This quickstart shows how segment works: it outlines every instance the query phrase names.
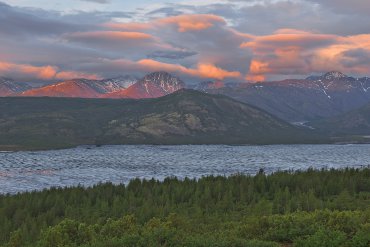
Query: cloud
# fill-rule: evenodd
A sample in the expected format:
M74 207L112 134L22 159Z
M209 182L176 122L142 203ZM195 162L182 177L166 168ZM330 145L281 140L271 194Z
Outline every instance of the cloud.
M102 24L102 26L111 29L121 30L132 31L134 30L138 31L147 30L151 28L152 26L148 23L143 23L133 22L127 23L113 22L110 22Z
M208 63L201 63L197 64L194 68L189 68L179 64L166 63L157 61L152 59L142 59L137 61L133 61L124 59L110 60L105 59L100 61L100 64L96 64L96 67L90 69L94 70L98 68L115 71L116 70L128 70L132 72L140 72L144 73L158 71L165 71L179 75L190 77L206 78L211 79L223 80L227 78L231 78L242 79L242 74L237 71L229 71L219 67L213 64Z
M200 15L196 15L195 14L191 15L182 15L164 18L163 19L159 19L158 22L164 24L173 24L177 26L179 32L198 31L210 28L210 27L214 26L215 23L220 23L225 24L225 20L222 17L210 14L206 15L204 14Z
M16 7L0 3L0 50L2 65L0 76L6 74L17 78L22 77L39 80L70 78L86 76L106 77L135 73L140 76L147 72L158 70L166 70L192 81L198 81L204 78L218 80L238 81L245 80L268 80L284 77L304 76L329 70L338 70L355 75L370 75L370 37L368 25L370 18L366 11L369 4L365 1L305 0L294 1L288 0L276 0L272 1L260 0L249 1L235 0L193 1L149 4L132 12L117 11L110 6L117 6L115 1L104 6L105 11L89 11L77 10L69 12L62 12L31 8ZM348 6L353 3L353 10Z
M72 25L71 23L63 22L59 20L50 18L43 18L39 16L45 16L45 12L40 10L36 11L26 11L22 9L16 8L6 5L0 5L0 35L4 38L8 37L13 39L16 37L20 36L23 38L31 35L32 38L37 35L56 35L65 32L78 29L78 25Z
M146 56L149 58L158 59L156 58L174 59L174 60L187 58L188 57L193 56L198 54L197 52L183 51L156 51Z
M11 63L3 61L0 61L0 73L5 76L8 76L14 78L19 78L23 79L32 78L36 78L42 80L48 80L63 79L61 80L77 78L97 79L99 78L97 75L84 73L73 71L61 71L58 67L49 65L45 66L35 66L27 64L19 64Z
M95 31L91 32L81 32L73 33L66 35L67 38L71 40L89 41L92 40L111 41L115 41L136 40L143 40L154 39L154 37L148 34L139 32L131 32L111 31Z
M370 54L370 35L341 36L311 33L297 30L278 30L275 34L263 36L257 36L251 41L243 43L240 47L250 49L253 51L253 58L250 64L247 80L263 80L266 76L283 75L300 75L309 74L313 72L324 72L332 70L341 70L342 72L366 75L370 72L370 60L367 54Z
M184 75L192 76L194 77L209 78L213 79L222 80L226 78L240 78L242 73L235 71L228 71L218 67L212 64L205 64L199 63L196 68L187 68L181 65L177 64L172 64L164 63L149 59L144 59L137 62L137 65L141 66L145 70L153 71L164 70L169 72L180 73Z
M307 1L313 2L342 14L356 14L354 15L363 14L368 15L370 11L370 2L367 0L354 0L350 1L346 0L309 0Z
M111 2L110 0L79 0L81 1L90 2L102 4L107 4Z
M147 53L151 53L155 50L162 49L171 50L172 47L159 39L150 34L141 32L127 31L90 31L86 32L69 33L62 36L68 43L72 43L92 49L96 50L103 51L103 56L113 57L118 56L122 56L123 51L125 56L135 59L142 58L143 54Z
M112 23L112 22L104 24L105 27L116 29L127 30L132 30L137 29L141 30L157 28L163 28L163 26L173 25L176 26L178 31L180 32L199 31L207 29L214 26L216 23L223 24L227 23L222 17L210 14L189 14L185 15L181 15L162 18L158 18L150 22L144 23Z

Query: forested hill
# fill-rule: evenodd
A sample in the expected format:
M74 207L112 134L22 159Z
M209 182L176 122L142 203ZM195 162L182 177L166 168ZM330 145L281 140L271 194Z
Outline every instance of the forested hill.
M34 246L43 247L66 246L89 246L94 247L113 246L185 246L198 247L217 246L222 247L236 246L266 247L293 246L368 247L370 243L370 168L355 169L320 171L311 170L292 173L282 171L268 176L261 171L255 176L236 175L229 177L205 177L199 180L187 179L181 181L175 178L168 178L161 182L153 180L142 181L138 179L132 181L126 186L122 185L102 184L89 188L82 187L46 190L39 192L0 196L0 246Z
M191 90L181 90L170 95L155 99L132 100L52 98L0 98L0 149L40 149L69 147L84 144L245 144L300 143L315 142L321 139L311 133L299 129L259 109L220 95L211 95Z
M340 115L330 118L320 120L309 123L309 125L319 129L324 132L329 133L333 135L361 135L370 136L370 103L360 108L349 112L345 114Z

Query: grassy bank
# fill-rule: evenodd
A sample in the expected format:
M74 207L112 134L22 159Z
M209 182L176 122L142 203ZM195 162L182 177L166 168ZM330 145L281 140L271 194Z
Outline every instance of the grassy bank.
M53 189L37 192L0 196L0 243L6 246L370 246L370 168L361 169L331 170L295 172L278 172L268 176L262 172L255 176L236 175L229 177L205 177L199 180L188 179L181 181L175 178L168 178L161 182L153 180L147 181L133 180L127 186L121 185L103 184L88 188L81 187L60 189Z

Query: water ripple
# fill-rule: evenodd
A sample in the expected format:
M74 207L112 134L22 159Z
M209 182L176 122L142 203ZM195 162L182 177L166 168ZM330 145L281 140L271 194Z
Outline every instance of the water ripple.
M311 167L318 168L331 168L358 167L370 165L370 145L285 145L263 146L235 146L213 145L193 146L114 146L92 147L81 146L73 149L33 152L15 152L11 153L5 152L0 152L0 193L13 193L59 186L72 186L80 184L88 186L101 182L126 183L133 178L155 178L161 180L169 176L197 178L206 175L227 175L239 173L254 174L261 168L270 173L279 170L303 170Z

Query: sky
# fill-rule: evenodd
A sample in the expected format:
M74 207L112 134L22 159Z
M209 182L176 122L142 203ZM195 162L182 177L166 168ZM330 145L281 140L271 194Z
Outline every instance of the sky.
M139 76L156 71L167 71L191 82L208 80L245 82L283 79L288 78L303 78L309 75L323 73L334 70L358 77L370 75L370 0L205 0L201 1L191 0L69 0L0 0L0 75L22 81L52 81L79 78L99 79L129 74Z

